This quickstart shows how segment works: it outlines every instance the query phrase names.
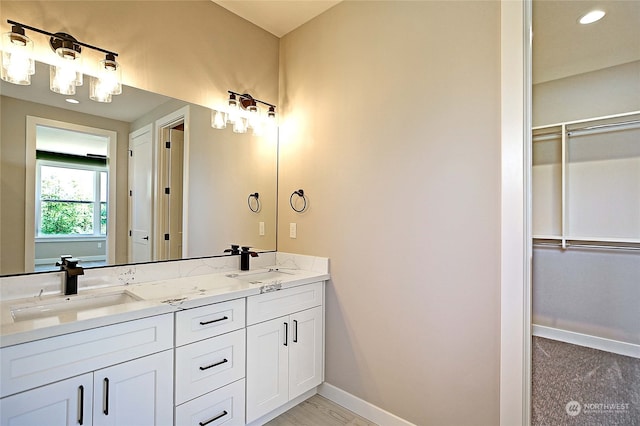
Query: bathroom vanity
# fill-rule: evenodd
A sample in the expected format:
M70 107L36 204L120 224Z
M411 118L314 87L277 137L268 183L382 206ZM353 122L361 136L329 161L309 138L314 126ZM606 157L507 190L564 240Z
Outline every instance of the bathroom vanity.
M227 264L213 266L218 272L197 274L208 268L183 268L180 276L167 279L122 284L122 280L115 280L114 285L105 285L106 277L92 278L103 285L81 289L76 297L57 294L44 295L33 286L36 296L10 297L3 281L0 404L1 424L96 425L232 425L261 424L314 393L324 376L324 285L328 277L328 260L273 252L273 265L242 272ZM144 280L146 265L135 265L136 272ZM176 261L165 265L196 261ZM270 257L262 255L264 264ZM112 271L119 277L121 271Z

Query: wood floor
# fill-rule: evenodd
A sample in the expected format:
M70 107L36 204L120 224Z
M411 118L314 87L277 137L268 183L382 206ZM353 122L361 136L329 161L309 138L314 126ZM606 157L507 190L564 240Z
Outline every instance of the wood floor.
M370 426L377 426L376 424L369 421L319 395L314 396L303 402L269 422L264 426Z

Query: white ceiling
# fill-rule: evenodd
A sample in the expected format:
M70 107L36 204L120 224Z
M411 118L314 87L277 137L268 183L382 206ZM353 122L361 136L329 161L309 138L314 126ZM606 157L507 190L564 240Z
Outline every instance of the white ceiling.
M342 0L211 0L223 7L271 33L278 37L281 37L322 13L340 2Z

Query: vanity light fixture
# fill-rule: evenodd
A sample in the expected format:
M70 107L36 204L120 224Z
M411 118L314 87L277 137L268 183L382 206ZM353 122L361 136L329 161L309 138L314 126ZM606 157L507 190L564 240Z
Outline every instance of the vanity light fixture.
M276 118L275 105L266 102L255 98L248 93L242 94L228 90L229 96L228 105L226 110L212 110L211 121L212 128L221 129L226 128L226 124L231 124L235 133L245 133L250 127L256 135L261 134L264 128L276 125ZM261 113L258 104L263 104L269 108L265 115Z
M25 34L24 28L19 25L13 24L10 32L2 34L2 50L0 76L1 79L10 83L21 85L31 85L31 77L35 72L35 62L33 56L33 43Z
M75 95L76 87L83 85L83 76L81 68L81 48L74 37L65 33L57 33L50 37L49 43L51 48L57 55L54 64L50 65L50 88L53 92L65 95Z
M604 17L606 13L604 11L600 10L593 10L584 15L579 19L579 23L584 25L593 23L597 21L598 21Z
M111 96L122 93L121 67L116 60L117 53L81 42L69 34L61 32L53 33L13 21L7 20L12 26L12 32L3 34L2 55L2 79L15 84L30 84L30 76L35 73L35 64L32 53L33 43L25 34L25 29L49 36L49 45L56 55L50 66L50 89L55 92L66 95L75 95L76 87L83 85L83 74L81 64L82 47L105 53L106 58L98 63L98 68L95 77L91 77L90 98L95 101L102 102L111 102Z

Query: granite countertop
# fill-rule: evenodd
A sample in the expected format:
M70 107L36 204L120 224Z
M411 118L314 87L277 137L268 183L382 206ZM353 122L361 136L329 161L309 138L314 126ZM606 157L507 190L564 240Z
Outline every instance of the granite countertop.
M62 295L34 296L0 302L0 347L4 347L60 335L142 318L244 297L329 279L328 273L274 267L249 271L236 271L169 279L136 284L116 285L93 289L80 290L77 295L66 296Z

